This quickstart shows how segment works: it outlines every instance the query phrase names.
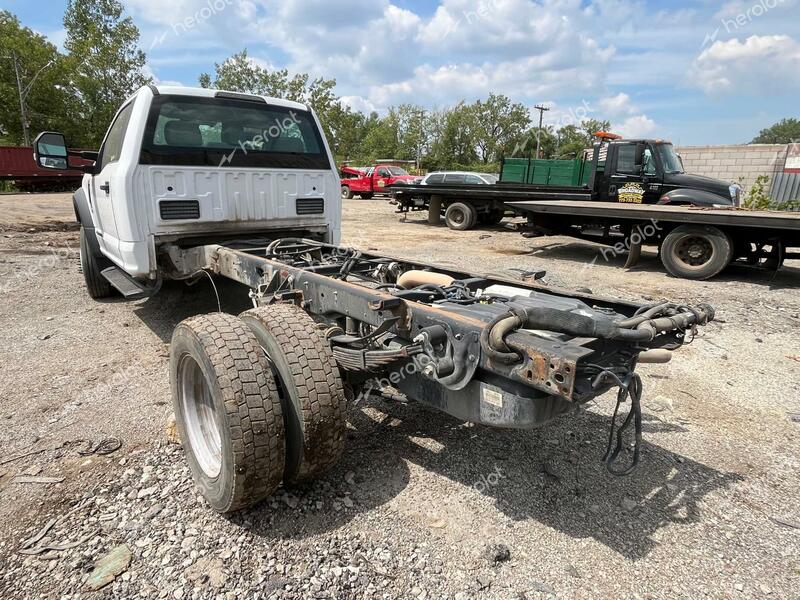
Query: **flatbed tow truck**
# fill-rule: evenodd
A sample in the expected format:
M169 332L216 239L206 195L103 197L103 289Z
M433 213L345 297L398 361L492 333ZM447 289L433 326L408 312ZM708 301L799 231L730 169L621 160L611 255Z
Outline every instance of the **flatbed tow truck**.
M617 388L618 392L604 464L613 474L630 474L640 459L642 382L635 369L639 363L661 363L715 316L713 307L663 301L644 305L543 286L534 274L522 281L483 276L339 246L341 200L333 160L313 111L306 106L272 98L212 90L145 86L121 107L75 198L76 216L81 224L81 264L88 294L96 299L120 293L130 300L157 294L164 279L192 282L217 275L241 283L254 308L237 316L218 312L189 318L175 327L170 348L170 380L178 430L196 485L211 507L225 513L254 504L278 489L321 476L339 460L346 441L345 403L384 377L407 396L464 420L496 427L533 428ZM36 161L46 169L69 168L70 154L62 134L45 131L35 142ZM267 133L276 121L286 127L273 139ZM622 403L631 407L620 425L616 417ZM250 139L247 153L234 151L242 142Z
M662 263L671 276L693 279L709 279L734 262L772 270L780 268L786 259L800 258L800 213L784 211L750 211L741 208L741 188L705 177L683 173L679 158L670 143L658 140L624 140L610 134L599 133L600 139L594 146L591 161L535 161L520 159L504 159L500 182L493 185L392 186L393 201L401 212L428 210L428 223L438 224L442 213L450 229L463 230L477 225L497 225L509 214L526 217L527 223L520 228L528 235L565 235L610 245L615 255L627 254L626 268L637 264L643 245L657 245ZM568 181L575 185L561 185Z

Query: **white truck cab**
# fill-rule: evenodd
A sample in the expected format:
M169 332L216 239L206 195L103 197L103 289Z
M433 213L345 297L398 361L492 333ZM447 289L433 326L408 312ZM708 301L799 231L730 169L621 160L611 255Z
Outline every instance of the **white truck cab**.
M75 198L75 210L86 239L81 241L103 265L109 262L137 281L148 282L170 277L162 262L160 248L166 244L176 245L295 235L335 244L340 243L341 207L339 176L316 114L305 104L268 97L206 89L148 85L138 90L121 106L110 125L98 153L81 153L96 161L87 171ZM37 163L46 168L66 168L71 153L61 133L45 132L37 138L34 150Z

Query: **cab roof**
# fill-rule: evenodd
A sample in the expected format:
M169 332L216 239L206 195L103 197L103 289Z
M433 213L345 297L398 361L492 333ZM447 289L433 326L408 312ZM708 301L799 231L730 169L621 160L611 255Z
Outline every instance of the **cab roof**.
M150 91L154 96L159 94L210 98L215 97L219 94L225 94L231 97L239 96L243 97L260 98L264 100L269 104L297 110L309 110L308 106L302 103L284 99L254 94L246 94L224 90L194 87L175 86L155 85L151 84L140 89L137 93L139 93L146 89Z

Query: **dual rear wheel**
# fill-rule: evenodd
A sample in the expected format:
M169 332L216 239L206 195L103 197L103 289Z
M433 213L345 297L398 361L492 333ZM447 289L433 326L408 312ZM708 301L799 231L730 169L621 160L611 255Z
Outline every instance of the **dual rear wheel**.
M281 483L292 485L320 476L335 464L343 453L345 438L345 397L341 379L328 343L320 334L314 322L304 311L293 305L274 305L248 311L237 317L222 313L197 316L181 322L173 333L170 362L172 395L178 430L195 482L210 505L219 512L231 512L254 504L273 493Z

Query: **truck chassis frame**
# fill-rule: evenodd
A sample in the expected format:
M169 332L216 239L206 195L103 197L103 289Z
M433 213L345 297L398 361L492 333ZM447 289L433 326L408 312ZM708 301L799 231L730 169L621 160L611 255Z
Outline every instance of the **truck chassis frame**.
M382 375L407 396L462 419L490 426L512 428L534 428L618 386L619 392L605 460L611 473L628 474L638 464L641 438L641 379L634 373L638 362L666 362L683 341L715 316L711 306L690 307L666 302L642 305L549 287L538 282L543 272L525 273L523 281L469 274L332 245L308 239L284 238L261 244L235 242L183 248L174 245L164 248L172 279L188 279L208 273L224 276L248 287L255 308L291 304L313 318L331 350L351 399ZM622 435L634 425L634 453L625 469L615 465L626 447ZM617 409L630 398L631 410L615 435Z

